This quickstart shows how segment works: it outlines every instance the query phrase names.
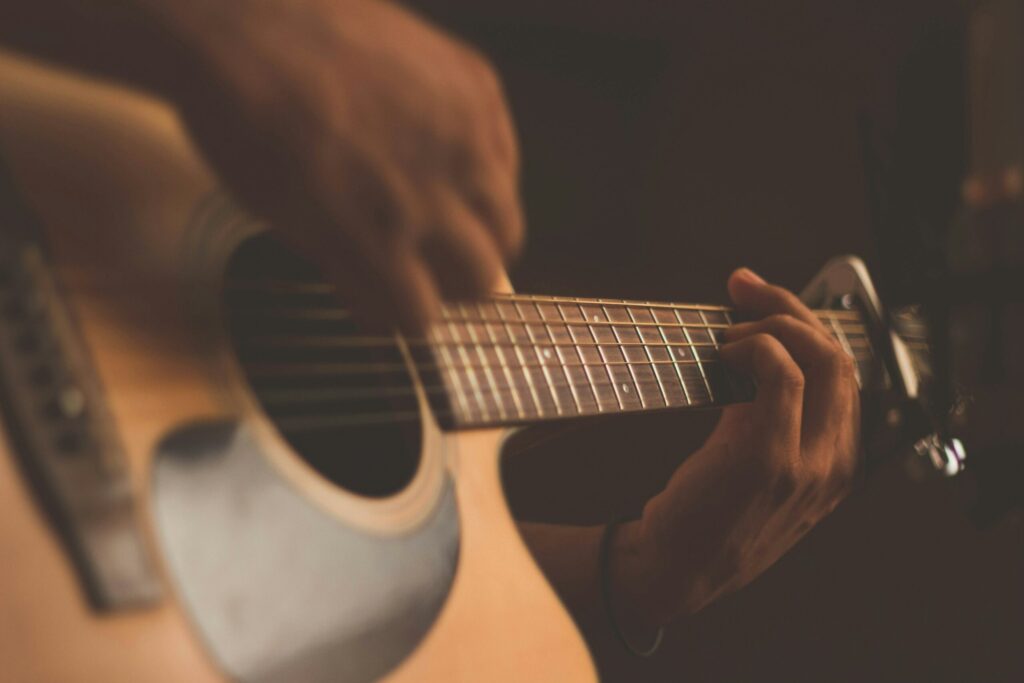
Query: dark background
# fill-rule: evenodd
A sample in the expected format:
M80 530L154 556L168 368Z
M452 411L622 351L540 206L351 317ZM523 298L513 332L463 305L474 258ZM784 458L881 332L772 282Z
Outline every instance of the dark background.
M936 60L932 47L956 45L960 4L951 0L777 2L582 2L523 0L512 3L453 1L420 4L421 10L484 50L503 75L521 138L530 240L512 279L521 292L722 303L727 274L741 264L796 290L832 255L854 252L879 267L877 247L886 237L873 230L859 122L870 118L886 151L911 155L920 169L949 171L918 193L946 204L955 188L942 186L942 178L956 173L962 141L942 136L957 116L935 102L956 102L959 85L955 62ZM961 487L951 482L912 482L898 462L886 466L795 550L754 584L671 629L659 655L627 672L605 670L605 678L700 681L771 680L802 681L1023 681L1024 672L1024 524L1018 515L982 531L968 523ZM506 479L513 508L522 519L595 523L638 511L711 427L713 414L618 419L544 431L525 441L506 457ZM892 271L881 274L891 297L900 297Z

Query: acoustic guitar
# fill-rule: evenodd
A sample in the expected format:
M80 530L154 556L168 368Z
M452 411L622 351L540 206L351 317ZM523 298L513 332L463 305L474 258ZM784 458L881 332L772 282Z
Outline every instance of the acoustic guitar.
M506 288L486 301L450 305L425 339L362 333L316 271L277 245L222 193L168 106L139 93L0 54L0 403L4 428L0 440L0 675L5 681L467 681L587 681L596 677L586 646L522 541L502 495L498 457L511 429L541 421L628 412L708 408L751 398L754 387L724 370L715 351L732 313L725 307L513 294ZM927 350L918 321L908 315L900 332L891 327L860 261L848 258L834 261L808 289L808 300L857 364L862 386L889 425L913 421L909 409L927 381ZM955 448L924 448L944 468L957 468Z

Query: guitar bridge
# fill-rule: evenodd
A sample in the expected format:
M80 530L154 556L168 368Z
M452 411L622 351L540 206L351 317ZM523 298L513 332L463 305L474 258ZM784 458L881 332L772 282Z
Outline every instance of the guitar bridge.
M160 597L160 584L143 540L127 466L105 410L102 394L79 331L61 296L35 240L25 235L23 211L11 216L16 205L8 192L0 192L0 391L0 407L12 453L44 514L57 534L74 567L87 598L94 608L104 611L146 605Z

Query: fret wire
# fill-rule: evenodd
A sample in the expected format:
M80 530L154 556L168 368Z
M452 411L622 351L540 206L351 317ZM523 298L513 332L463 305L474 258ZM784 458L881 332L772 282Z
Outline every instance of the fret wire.
M587 380L587 385L594 398L594 402L597 412L601 412L602 410L600 401L597 395L597 391L590 375L584 368L583 375ZM562 308L562 304L555 304L556 309L565 326L566 332L570 339L573 339L569 323ZM574 355L580 359L581 363L585 361L578 348L571 341L565 344L567 345L574 346ZM564 365L564 361L560 356L559 361L563 364L568 377L568 366ZM578 405L581 404L577 395L576 399ZM553 336L551 341L554 342Z
M457 349L459 354L463 361L467 363L466 367L470 381L479 403L479 408L486 422L490 412L490 409L487 404L486 397L483 391L484 387L484 383L480 376L478 376L477 369L484 370L483 366L478 367L473 366L470 360L470 353L468 349L468 344L457 344ZM460 334L457 326L449 322L449 329L454 339L458 342Z
M486 422L489 415L489 411L482 390L482 385L477 375L476 368L472 364L469 358L469 353L464 345L456 344L456 350L459 356L463 361L463 369L467 370L467 376L478 401L478 406L483 418ZM452 323L448 324L449 331L455 341L459 342L459 337L456 326Z
M558 356L557 351L553 351L557 364L561 367L563 376L564 375L569 386L571 395L576 409L576 413L582 415L584 412L580 401L569 373L568 367L563 363L561 357ZM534 305L536 312L541 319L549 341L551 342L553 349L555 346L555 340L550 326L544 317L543 312L536 302ZM557 304L554 305L557 311Z
M439 350L443 357L444 363L439 365L438 370L446 363L449 368L454 370L447 374L449 379L454 386L456 396L454 397L461 402L464 413L468 420L472 418L470 406L465 393L462 389L462 382L458 375L458 371L453 369L456 367L449 351L446 346L442 345Z
M707 386L712 403L716 402L707 374L703 365L699 361L698 366ZM698 313L702 322L707 327L707 319L703 310L698 310ZM699 353L694 352L695 357L700 361ZM714 337L710 332L708 333L714 343ZM689 338L689 331L685 330L686 333ZM676 315L678 316L678 311L676 311ZM715 344L716 349L717 351L717 344Z
M613 395L620 411L626 409L620 396L616 385L617 383L610 366L602 354L601 357L604 370L608 377ZM582 303L578 303L577 305L584 320L586 328L595 344L599 341L596 335L584 309Z
M687 405L693 405L693 401L683 375L679 366L674 364L674 369L679 380ZM658 331L667 349L667 353L672 360L677 360L676 356L673 352L673 348L676 344L669 342L667 337L663 328L659 326ZM684 344L678 344L681 346L687 346ZM653 316L657 323L657 318Z
M498 357L500 365L505 376L512 393L512 398L519 417L525 419L526 415L518 389L512 375L511 370L500 344L497 344L497 339L490 325L484 324L484 328L490 341L494 344L495 352ZM479 311L481 307L479 303L475 305Z
M476 351L476 354L484 365L484 374L491 386L497 395L497 385L492 372L491 368L484 355L482 347L478 340L472 324L467 324L465 328ZM500 418L504 419L506 414L504 401L495 399L495 404ZM465 314L465 307L460 302L459 307L461 313ZM480 399L483 403L483 398Z
M548 390L554 403L556 414L561 415L566 414L560 398L556 392L553 378L548 364L545 364L543 356L535 338L534 333L529 320L526 319L520 307L520 302L516 301L514 305L517 310L523 318L523 325L526 330L527 336L531 341L534 355L538 358L542 373L546 380ZM537 311L538 317L542 318L540 311L536 307L536 303L531 304Z
M636 391L637 399L642 407L645 407L643 397L631 365L627 363L627 372ZM613 326L612 331L619 348L619 352L626 361L629 360L621 346L621 342ZM606 306L602 303L600 308L606 320L611 321L611 317L608 312ZM624 383L620 386L624 394L629 394L629 385ZM614 388L617 392L620 387L617 383Z
M698 354L694 351L693 356L695 360L701 377L710 398L713 402L713 395L711 392L710 385L705 374L704 367ZM684 335L688 343L692 345L693 343L692 338L687 327L683 325L682 330ZM672 313L679 323L683 322L678 310L676 310Z
M537 410L538 416L543 416L545 412L538 393L533 381L532 375L527 369L527 363L518 343L513 343L513 349L518 360L532 398ZM496 306L499 315L509 340L514 342L515 338L512 332L509 322L505 320L505 313L501 307Z
M650 362L651 371L657 381L665 406L671 405L668 395L661 378L655 367L653 355L651 353L649 345L645 343L639 327L635 327L637 335L643 347L645 354ZM635 323L637 322L636 318L632 312L631 308L627 306L625 309L631 320ZM652 320L654 319L652 313Z

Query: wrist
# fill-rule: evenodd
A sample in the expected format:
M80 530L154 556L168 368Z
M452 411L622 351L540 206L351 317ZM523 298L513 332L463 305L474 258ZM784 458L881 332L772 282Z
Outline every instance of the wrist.
M661 629L671 621L674 615L669 606L674 602L665 592L660 577L661 567L653 547L644 534L642 521L631 521L618 524L610 533L608 552L608 608L614 621L631 642L650 643L656 639Z

